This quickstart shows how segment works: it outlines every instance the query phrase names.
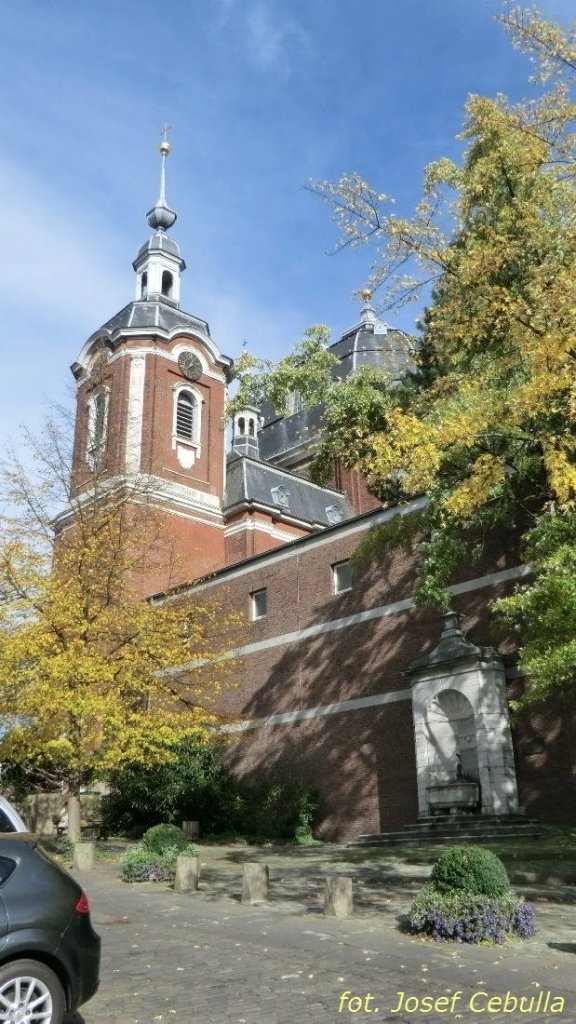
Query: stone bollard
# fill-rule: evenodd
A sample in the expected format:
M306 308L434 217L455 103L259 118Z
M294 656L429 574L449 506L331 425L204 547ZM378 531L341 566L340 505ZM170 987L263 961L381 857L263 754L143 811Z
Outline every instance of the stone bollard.
M247 904L253 904L259 902L263 902L268 900L268 893L269 871L268 865L252 862L246 862L243 867L243 882L241 902Z
M352 912L353 907L352 890L352 878L344 876L330 876L325 879L324 916L344 917L349 916Z
M92 869L93 865L95 849L95 843L90 841L79 841L74 844L73 868L80 871L86 871Z
M174 886L174 890L182 892L187 891L197 891L200 873L200 861L199 856L179 855L176 861L176 872Z

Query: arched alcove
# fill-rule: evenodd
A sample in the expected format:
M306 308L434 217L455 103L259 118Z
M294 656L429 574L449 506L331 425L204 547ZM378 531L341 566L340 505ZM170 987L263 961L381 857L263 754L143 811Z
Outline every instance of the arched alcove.
M451 776L457 777L460 773L467 779L479 781L476 722L472 706L465 694L453 689L446 689L439 692L429 704L425 714L425 733L428 745L428 762L431 781L443 780Z

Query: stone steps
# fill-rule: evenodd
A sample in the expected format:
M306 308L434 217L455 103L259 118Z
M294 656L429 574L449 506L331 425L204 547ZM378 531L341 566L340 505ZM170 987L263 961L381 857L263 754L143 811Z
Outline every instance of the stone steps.
M542 835L542 829L537 821L519 814L506 816L490 815L438 815L405 825L401 830L382 833L361 835L351 844L364 846L436 844L472 844L490 841L499 841L521 839L536 839Z

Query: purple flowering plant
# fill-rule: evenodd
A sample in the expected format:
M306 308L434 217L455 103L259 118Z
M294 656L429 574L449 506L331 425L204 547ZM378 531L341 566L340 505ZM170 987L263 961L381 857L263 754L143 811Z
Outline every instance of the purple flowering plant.
M509 883L503 885L503 879L507 879L503 865L498 862L501 869L493 873L490 881L486 868L494 855L480 848L454 847L443 854L432 871L431 882L416 897L409 912L406 924L406 931L428 935L436 939L470 943L491 942L501 944L509 937L528 938L535 933L535 912L533 906L515 895ZM453 885L446 884L449 876Z

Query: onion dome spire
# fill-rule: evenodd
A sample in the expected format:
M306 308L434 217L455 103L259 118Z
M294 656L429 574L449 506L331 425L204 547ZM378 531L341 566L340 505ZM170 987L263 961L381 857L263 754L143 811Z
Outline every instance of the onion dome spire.
M146 214L148 223L155 231L164 231L169 229L175 222L177 218L177 214L168 205L166 201L166 160L171 148L166 136L171 125L165 124L163 130L163 139L159 146L161 157L161 168L160 191L159 198L156 204Z
M157 203L147 214L148 223L154 232L148 241L141 246L133 263L133 267L136 272L136 282L135 301L158 301L171 302L175 307L179 304L181 274L185 269L185 262L181 256L179 247L175 241L167 235L167 231L176 221L177 215L166 203L166 160L171 148L166 137L170 125L165 124L163 131L163 139L159 147L162 161L161 168L160 195Z

